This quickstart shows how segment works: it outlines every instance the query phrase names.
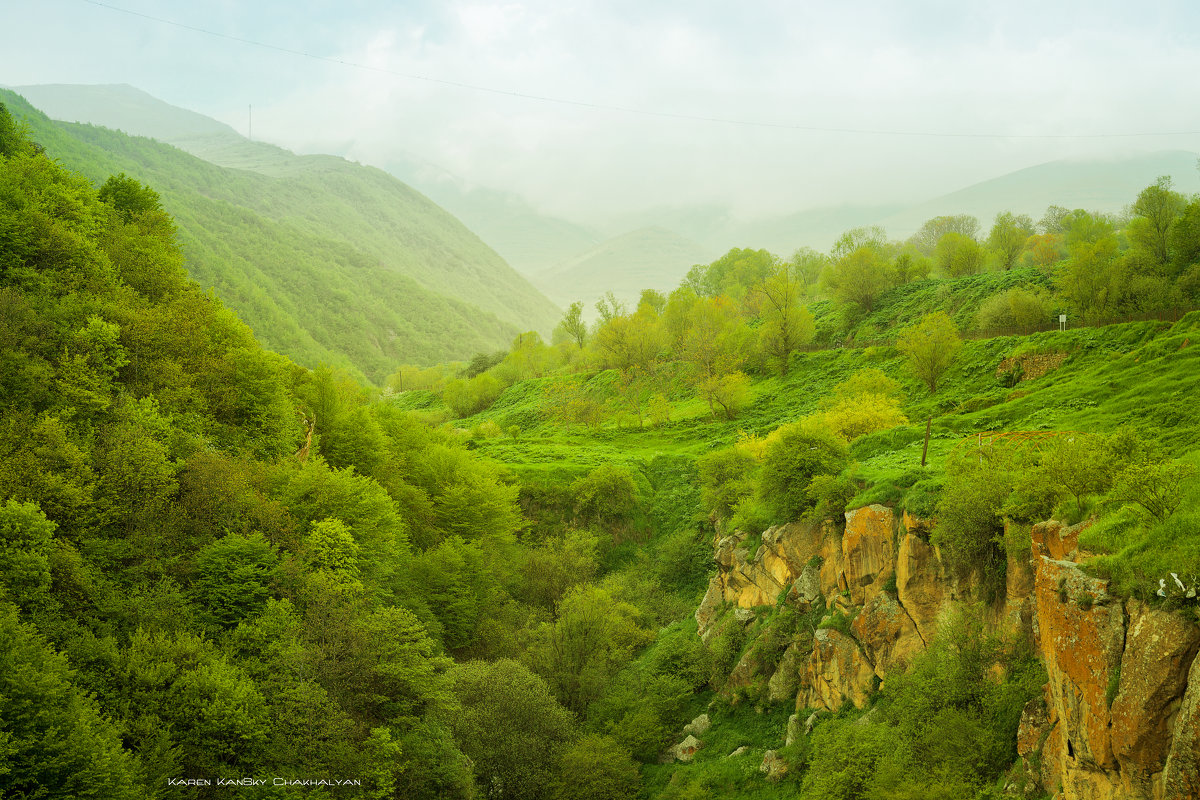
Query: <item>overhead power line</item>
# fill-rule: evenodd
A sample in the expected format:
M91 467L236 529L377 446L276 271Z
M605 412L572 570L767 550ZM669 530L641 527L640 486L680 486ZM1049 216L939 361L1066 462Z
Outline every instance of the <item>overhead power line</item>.
M206 35L272 51L355 69L411 80L437 84L470 91L510 97L531 101L656 118L803 132L922 138L999 139L1023 139L1038 140L1132 138L1200 135L1200 130L1174 131L1034 134L899 130L807 125L750 120L738 118L660 111L529 93L411 73L326 56L237 36L117 6L97 0L80 0L90 5Z

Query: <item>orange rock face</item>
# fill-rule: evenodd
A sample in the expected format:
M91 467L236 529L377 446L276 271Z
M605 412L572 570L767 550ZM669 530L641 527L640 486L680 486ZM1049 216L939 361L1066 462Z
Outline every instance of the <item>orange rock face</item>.
M853 639L834 629L820 629L814 634L813 650L797 696L797 708L807 707L834 710L838 710L847 699L859 708L866 707L874 684L874 672L869 662Z
M915 535L907 534L901 540L897 556L896 573L898 599L912 619L923 640L930 643L936 633L938 617L942 609L945 590L939 562L934 548Z
M851 629L872 664L876 675L884 680L893 671L903 672L914 657L925 649L925 643L921 638L912 620L897 600L886 592L878 592L852 622Z
M1061 522L1054 520L1050 520L1033 526L1031 533L1034 556L1044 555L1054 560L1064 560L1070 558L1077 548L1080 533L1087 527L1087 523L1074 526L1067 526Z
M846 512L846 527L842 539L842 569L845 587L849 590L852 605L861 605L876 594L894 573L895 553L893 538L895 519L891 510L881 505L873 505Z
M1038 568L1035 588L1043 658L1049 677L1050 701L1062 725L1066 752L1062 770L1065 784L1073 770L1111 769L1117 766L1108 731L1110 720L1107 695L1109 683L1119 666L1124 644L1124 615L1121 605L1108 598L1106 582L1086 576L1075 564L1042 557Z
M1152 794L1152 775L1162 770L1171 740L1170 717L1182 699L1187 682L1188 670L1200 645L1200 629L1177 613L1148 609L1141 603L1131 600L1128 604L1129 625L1121 664L1119 692L1113 701L1111 709L1112 728L1111 733L1112 747L1131 795L1137 793Z
M1187 689L1176 715L1172 740L1163 774L1163 800L1182 800L1200 798L1200 656L1192 661L1187 680Z
M1028 779L1044 789L1048 787L1053 788L1059 784L1058 767L1058 755L1062 743L1055 734L1059 731L1056 720L1051 718L1050 711L1042 698L1036 698L1028 703L1022 712L1017 735L1017 751Z

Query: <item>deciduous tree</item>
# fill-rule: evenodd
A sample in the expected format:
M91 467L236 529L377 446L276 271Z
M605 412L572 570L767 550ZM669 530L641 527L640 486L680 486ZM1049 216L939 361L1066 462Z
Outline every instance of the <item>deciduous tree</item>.
M897 349L907 357L911 373L927 386L931 393L935 393L940 379L952 364L962 346L962 342L957 329L953 322L945 312L937 312L926 316L916 325L903 332L897 342Z

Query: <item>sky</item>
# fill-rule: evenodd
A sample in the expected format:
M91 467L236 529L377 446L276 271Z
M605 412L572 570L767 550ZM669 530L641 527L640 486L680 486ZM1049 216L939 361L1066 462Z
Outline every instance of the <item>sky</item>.
M653 206L722 205L745 217L833 205L917 201L1044 161L1174 149L1200 151L1200 5L1191 0L991 2L822 1L530 0L503 3L459 0L289 0L39 0L35 3L0 0L0 22L7 34L0 52L0 84L126 83L245 131L252 105L254 137L300 152L335 152L378 167L407 158L434 164L470 185L514 191L543 211L582 221Z

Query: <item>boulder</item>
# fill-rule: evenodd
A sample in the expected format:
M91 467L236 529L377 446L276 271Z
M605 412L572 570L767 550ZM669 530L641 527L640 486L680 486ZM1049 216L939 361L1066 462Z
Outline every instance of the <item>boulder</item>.
M1044 698L1035 698L1027 703L1022 712L1017 735L1017 750L1025 777L1026 786L1035 789L1055 788L1058 784L1057 759L1047 756L1047 747L1052 734L1057 727L1051 717Z
M768 683L768 700L773 703L783 702L794 698L799 686L801 670L807 659L808 651L801 652L798 643L792 643L785 649L778 666Z
M669 752L673 759L683 762L689 762L693 759L696 752L703 747L703 743L699 739L692 735L688 735L685 739L671 748Z
M726 758L734 758L739 757L750 751L749 750L749 747L744 745L739 747L730 753Z
M707 713L703 713L694 719L683 728L683 733L696 736L701 736L711 728L711 722Z
M767 780L773 782L778 782L788 771L788 766L786 762L778 756L777 751L773 750L769 750L764 753L763 761L760 767L760 771L766 774Z
M711 578L705 595L695 613L695 618L698 625L698 632L702 640L707 643L715 631L715 624L724 605L722 575L719 573Z
M789 747L803 735L805 735L803 722L801 721L799 713L794 713L788 717L786 728L785 743L785 747Z
M1077 551L1080 533L1089 526L1090 520L1074 526L1069 526L1057 520L1050 520L1034 525L1031 531L1033 557L1045 556L1053 560L1074 560L1073 554Z
M800 610L805 611L821 598L820 565L810 560L804 567L789 591L788 600Z

